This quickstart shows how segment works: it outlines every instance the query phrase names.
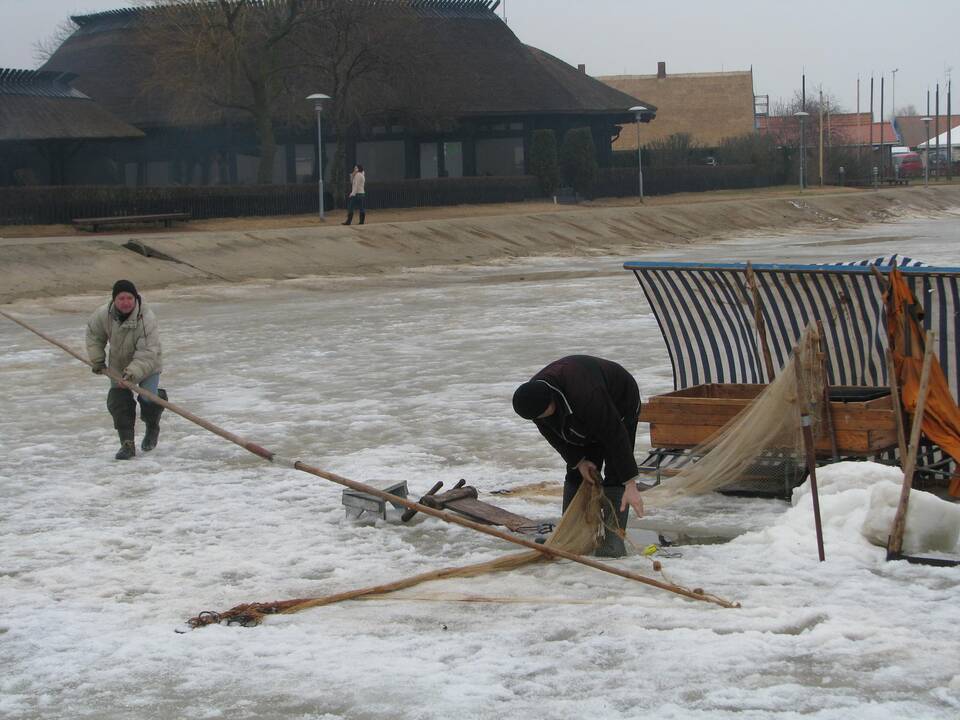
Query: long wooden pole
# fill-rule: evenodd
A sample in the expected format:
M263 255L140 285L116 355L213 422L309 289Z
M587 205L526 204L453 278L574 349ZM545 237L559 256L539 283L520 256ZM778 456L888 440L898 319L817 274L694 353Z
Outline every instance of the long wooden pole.
M274 464L298 470L431 516L538 552L553 559L563 558L605 572L681 595L690 599L713 603L728 608L739 607L738 603L731 602L711 595L660 581L557 548L539 544L428 506L386 492L374 487L274 453L256 443L249 441L197 416L186 410L139 386L128 383L112 369L107 368L102 372L119 384L213 433ZM28 324L1 310L1 315L63 350L88 366L94 367L90 361L66 345L34 328Z
M888 540L887 559L896 559L901 552L907 512L915 467L926 401L928 393L935 335L932 331L926 331L925 348L917 401L913 418L910 441L906 461L903 467L904 477L899 502L890 536Z
M825 554L822 527L816 471L816 459L812 423L807 404L808 390L804 381L799 348L799 344L794 351L794 359L797 399L808 474L810 480L818 555L820 561L825 562Z

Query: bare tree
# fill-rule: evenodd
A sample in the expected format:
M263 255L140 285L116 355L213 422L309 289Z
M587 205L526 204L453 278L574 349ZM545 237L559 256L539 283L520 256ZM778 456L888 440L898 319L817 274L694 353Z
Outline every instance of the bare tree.
M38 41L34 45L34 58L38 66L47 62L65 41L77 30L77 25L69 18L59 23L51 35Z
M271 182L276 145L275 129L278 124L305 125L314 118L304 96L320 91L334 98L325 111L330 115L338 143L333 166L335 194L342 194L341 177L345 176L346 143L369 116L392 111L402 115L404 103L416 105L418 89L412 79L427 57L412 58L398 50L403 41L397 24L412 12L411 3L376 0L147 0L145 11L155 15L141 25L140 38L154 65L147 85L173 105L178 116L186 121L213 112L253 119L260 148L258 182Z
M264 184L272 181L276 144L275 123L290 100L291 84L301 63L290 50L293 39L306 30L308 14L315 3L308 0L155 0L144 8L150 20L139 24L139 41L152 59L153 66L149 75L148 90L156 92L169 101L175 114L184 119L198 119L217 111L249 117L253 121L260 148L257 181Z

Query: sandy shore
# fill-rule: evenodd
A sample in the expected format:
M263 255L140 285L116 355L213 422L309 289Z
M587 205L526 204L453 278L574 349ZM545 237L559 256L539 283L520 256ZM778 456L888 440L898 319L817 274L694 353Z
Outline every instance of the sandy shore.
M781 189L660 198L642 205L629 200L600 202L581 207L528 204L371 212L371 224L343 228L335 214L324 225L312 218L272 218L197 222L176 232L143 230L99 235L77 235L63 228L0 228L0 304L33 297L71 295L104 290L120 277L127 277L144 289L261 279L287 279L312 275L371 274L411 267L481 262L512 257L550 255L634 254L656 248L683 246L751 231L774 231L815 225L841 227L918 215L929 216L960 206L960 185L865 191L839 190L799 194ZM141 253L123 246L132 240L139 246Z

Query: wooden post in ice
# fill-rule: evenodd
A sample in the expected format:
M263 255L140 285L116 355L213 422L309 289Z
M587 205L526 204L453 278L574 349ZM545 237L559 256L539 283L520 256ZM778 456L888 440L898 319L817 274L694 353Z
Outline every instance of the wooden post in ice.
M900 556L905 528L905 524L916 461L926 400L928 393L935 335L932 331L927 331L925 339L925 349L916 406L912 422L910 442L903 466L904 477L899 501L887 547L887 560L894 559Z
M812 430L812 421L807 404L808 392L803 377L803 370L801 366L800 345L795 346L793 362L796 378L796 392L807 467L810 483L810 490L812 499L819 561L825 561L825 555L816 472L815 442Z

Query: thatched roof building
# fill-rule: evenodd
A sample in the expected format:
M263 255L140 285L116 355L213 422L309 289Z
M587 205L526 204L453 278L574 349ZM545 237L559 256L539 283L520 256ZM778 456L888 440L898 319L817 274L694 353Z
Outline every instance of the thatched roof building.
M72 74L11 69L0 69L0 142L107 139L143 137L143 132L116 117L70 84L76 76Z
M689 134L695 142L706 147L717 147L724 138L744 135L754 131L754 90L752 70L744 71L678 74L667 75L665 62L658 63L658 73L651 75L628 75L598 76L597 79L615 89L654 104L657 109L656 122L641 128L640 141L643 146L679 133ZM614 150L637 150L637 132L625 130L615 144Z
M433 72L417 77L419 94L411 100L458 116L563 114L572 115L608 115L624 123L633 120L627 109L638 102L633 97L603 84L550 55L522 43L494 12L495 0L398 0L378 3L400 41L398 63L407 57L426 56L435 64ZM170 113L173 103L164 101L144 86L144 69L151 63L134 36L139 24L151 21L149 10L133 8L72 17L78 28L44 65L44 69L76 73L76 86L128 121L143 127L179 123ZM395 112L412 99L383 97L383 107ZM209 107L208 122L219 122L221 111ZM408 12L390 14L390 5L405 7ZM302 90L305 95L317 89L306 86Z
M363 79L351 97L373 98L358 115L347 152L347 162L362 161L371 176L383 179L454 176L520 174L526 171L529 145L535 129L554 129L560 142L567 129L586 126L592 130L601 166L609 163L612 141L621 126L635 122L628 108L642 102L654 109L653 99L646 102L602 83L543 51L524 45L494 11L500 0L347 0L361 6L388 27L397 68L408 77L395 85ZM43 70L76 73L75 86L125 121L148 132L148 148L140 158L151 166L138 172L138 183L195 182L193 164L219 163L219 167L202 171L202 182L252 182L248 169L259 153L251 115L203 102L192 103L190 119L185 118L173 92L150 83L147 78L153 59L138 38L138 29L158 18L154 10L133 8L73 17L77 29L48 60ZM326 90L316 78L304 77L290 94L297 117L278 118L276 125L282 157L275 172L275 181L299 182L311 179L306 170L313 163L307 143L314 143L313 108L298 98ZM164 170L163 162L180 163Z

